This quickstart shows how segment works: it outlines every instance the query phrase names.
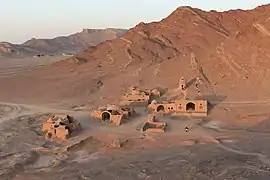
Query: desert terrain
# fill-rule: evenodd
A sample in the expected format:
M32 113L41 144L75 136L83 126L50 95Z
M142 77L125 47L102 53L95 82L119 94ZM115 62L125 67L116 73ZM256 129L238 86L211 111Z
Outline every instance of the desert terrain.
M161 21L147 24L141 23L120 37L102 43L70 58L62 57L53 57L0 60L0 180L18 180L69 179L88 180L93 179L98 180L109 179L124 180L146 179L221 180L254 180L268 180L270 176L269 130L270 124L269 113L270 101L268 76L270 32L269 16L270 4L246 11L234 10L223 12L211 11L207 12L189 7L180 7L169 16ZM159 116L158 119L167 123L168 127L164 133L144 133L139 130L148 114L144 106L133 106L138 116L118 127L108 123L102 123L90 117L90 111L102 105L113 103L118 104L121 96L133 85L143 88L158 88L164 91L162 98L171 100L183 97L177 90L178 82L183 75L188 81L188 98L207 100L209 104L208 117L181 117ZM82 132L66 141L51 141L45 139L40 126L51 114L66 113L76 118L82 124ZM194 83L197 76L202 79L201 94L198 95ZM189 132L185 131L185 126L189 126Z
M94 46L108 40L114 39L122 35L128 30L122 29L106 28L108 29L84 29L80 32L66 36L62 36L49 39L41 39L33 38L21 44L14 44L7 42L0 42L0 58L22 58L34 56L39 55L47 56L48 55L53 56L51 55L73 54L84 50L90 46Z

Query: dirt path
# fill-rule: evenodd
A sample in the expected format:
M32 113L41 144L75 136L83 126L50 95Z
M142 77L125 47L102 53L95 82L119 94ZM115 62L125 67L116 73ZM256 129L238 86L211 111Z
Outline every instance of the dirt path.
M54 113L66 113L77 114L86 113L86 111L84 110L79 111L75 111L71 109L64 109L56 108L48 106L47 107L43 106L32 105L22 104L17 104L5 102L0 102L0 123L4 121L5 121L16 118L22 116L33 115L37 114Z
M4 103L0 103L0 122L6 120L10 119L14 117L15 117L20 114L21 110L21 108L17 105L10 104Z

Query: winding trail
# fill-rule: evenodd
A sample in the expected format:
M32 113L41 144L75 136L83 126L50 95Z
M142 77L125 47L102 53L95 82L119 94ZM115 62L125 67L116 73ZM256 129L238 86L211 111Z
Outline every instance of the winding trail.
M7 103L0 103L0 122L10 119L14 117L17 117L21 112L21 107L18 105Z
M50 107L46 107L35 105L19 104L4 102L0 102L0 123L22 116L38 114L42 114L51 112L66 113L75 113L79 110L75 111L71 109L58 109ZM80 111L84 111L86 110L82 110Z

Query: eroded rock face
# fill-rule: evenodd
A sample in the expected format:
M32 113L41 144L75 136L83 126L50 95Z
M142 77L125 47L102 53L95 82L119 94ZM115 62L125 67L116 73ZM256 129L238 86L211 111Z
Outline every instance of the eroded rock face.
M1 54L7 53L8 54L16 52L15 51L12 46L12 44L8 43L0 43L0 54L3 53Z

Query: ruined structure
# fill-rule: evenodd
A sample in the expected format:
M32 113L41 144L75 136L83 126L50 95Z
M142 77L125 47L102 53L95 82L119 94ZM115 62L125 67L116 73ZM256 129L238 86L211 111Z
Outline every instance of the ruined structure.
M183 99L187 99L187 85L186 78L185 77L181 77L179 81L178 88L181 92L183 96L182 100Z
M203 100L190 100L182 99L184 100L166 101L161 102L153 101L152 102L152 103L148 105L148 109L153 112L156 113L166 114L177 115L182 116L180 115L187 116L207 116L208 109L207 104L208 104L207 101Z
M42 130L46 132L45 138L48 139L52 139L56 138L64 140L68 139L71 135L80 130L81 130L81 126L80 123L75 120L72 116L61 114L57 115L55 115L51 117L43 124L42 129Z
M150 114L149 113L148 118L147 120L142 127L142 131L147 132L157 133L161 132L165 132L165 130L166 126L167 126L165 122L157 122L155 116L156 115Z
M183 77L181 77L179 81L178 88L182 90L182 91L186 90L187 86L186 79Z
M98 109L91 112L91 117L102 121L114 123L116 126L120 126L122 124L123 120L127 119L132 116L136 113L133 109L125 107L119 107L115 105L109 105L106 107L102 107Z
M203 84L202 83L202 79L201 81L200 77L197 77L195 83L195 87L197 92L199 96L201 95L201 91L199 87L199 85Z
M142 103L147 105L151 99L151 98L156 97L160 97L161 95L160 91L156 90L158 89L147 90L143 91L144 90L140 90L136 87L131 87L130 90L130 92L126 93L122 96L121 105L130 105L132 103Z

